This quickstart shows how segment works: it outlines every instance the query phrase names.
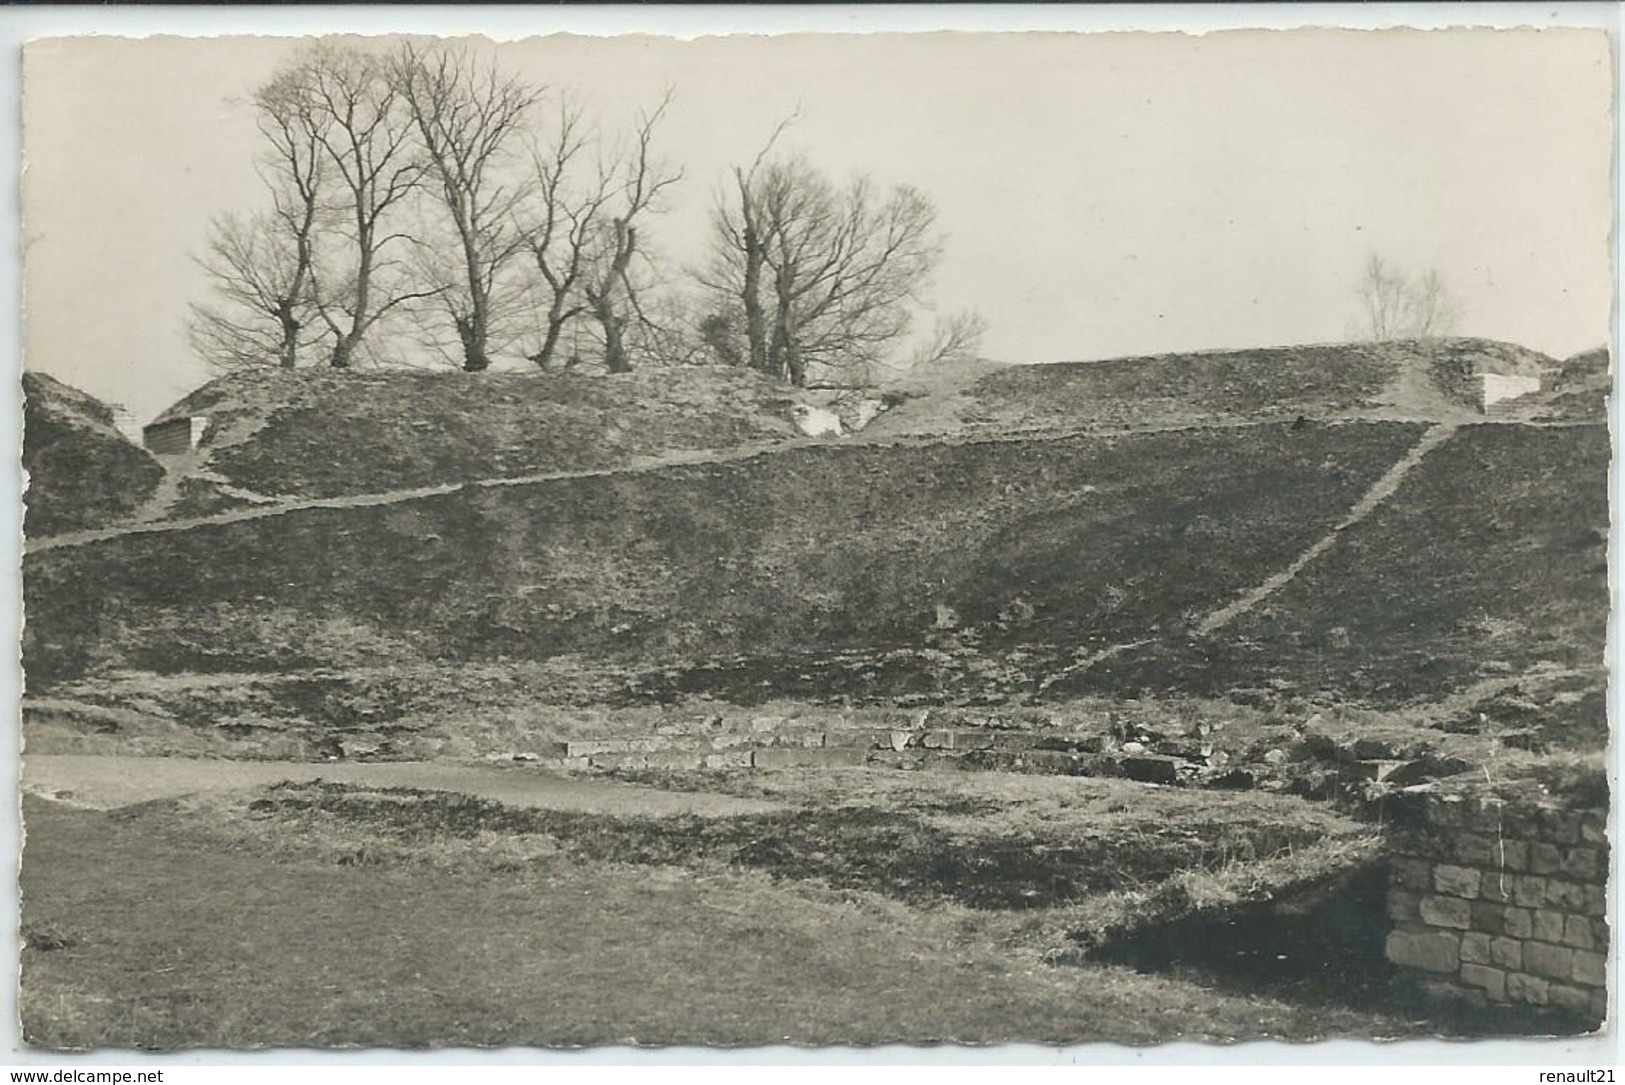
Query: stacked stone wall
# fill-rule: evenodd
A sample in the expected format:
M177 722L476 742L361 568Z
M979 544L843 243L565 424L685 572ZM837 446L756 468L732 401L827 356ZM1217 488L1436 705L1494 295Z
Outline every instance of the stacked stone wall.
M1483 1005L1525 1005L1570 1012L1600 1023L1607 1015L1608 895L1609 856L1606 809L1547 798L1507 798L1492 794L1427 796L1412 812L1408 824L1392 833L1392 880L1387 907L1392 924L1386 943L1387 959L1428 994Z

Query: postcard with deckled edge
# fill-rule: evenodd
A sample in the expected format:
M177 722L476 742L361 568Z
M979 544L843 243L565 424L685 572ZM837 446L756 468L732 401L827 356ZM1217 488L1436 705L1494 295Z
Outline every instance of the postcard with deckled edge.
M1450 31L549 37L41 38L24 52L25 493L20 1020L38 1051L1084 1043L1585 1036L1606 1026L1611 952L1607 676L1613 58L1605 31Z

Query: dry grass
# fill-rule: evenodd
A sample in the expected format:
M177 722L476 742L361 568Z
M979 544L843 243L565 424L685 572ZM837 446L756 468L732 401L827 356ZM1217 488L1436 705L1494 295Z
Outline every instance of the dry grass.
M249 842L268 832L304 840L333 840L344 851L359 833L398 857L422 846L503 836L553 842L545 847L584 861L763 872L776 878L875 893L916 904L953 903L984 910L1027 910L1069 904L1096 894L1158 883L1172 876L1276 857L1329 837L1346 837L1360 830L1345 818L1294 800L1268 795L1205 795L1108 780L1034 780L987 774L935 778L855 770L773 774L791 786L762 788L780 808L725 816L676 813L650 817L555 809L522 809L454 793L317 784L281 785L250 801L229 796L203 799L208 821L238 828L238 839Z
M585 860L541 848L504 856L479 837L448 841L432 835L411 844L415 862L383 850L364 857L375 833L350 825L362 852L291 836L273 820L261 824L258 838L218 833L200 813L149 807L114 817L30 801L23 875L24 929L33 936L24 954L22 1008L25 1040L42 1047L574 1045L617 1042L740 1044L1117 1040L1138 1043L1184 1038L1409 1034L1421 1026L1367 1011L1290 1005L1259 994L1228 994L1188 982L1093 966L1051 968L993 942L976 914L953 906L913 907L874 894L770 878L759 872Z

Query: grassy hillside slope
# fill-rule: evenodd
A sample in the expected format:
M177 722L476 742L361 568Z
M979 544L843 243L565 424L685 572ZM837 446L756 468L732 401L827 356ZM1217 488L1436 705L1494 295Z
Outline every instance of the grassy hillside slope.
M271 497L322 497L392 490L484 478L621 466L670 451L724 448L797 436L790 420L792 393L760 375L743 370L678 368L614 375L384 371L268 370L232 375L203 386L160 417L200 415L210 418L201 460L174 515L198 514L238 503L212 482Z
M1606 644L1609 438L1605 425L1552 428L1482 424L1465 428L1425 459L1391 498L1260 608L1210 638L1171 638L1111 661L1078 680L1078 687L1212 691L1285 682L1296 688L1335 690L1377 703L1393 704L1495 675L1522 673L1536 667L1600 673Z
M940 373L910 373L899 386L915 399L875 422L873 434L1010 432L1037 429L1119 429L1161 425L1223 424L1251 420L1377 416L1442 419L1476 416L1473 374L1484 365L1498 372L1536 373L1555 367L1553 359L1514 345L1479 339L1438 340L1298 346L1234 351L1216 351L996 368L961 367Z
M21 375L24 394L24 422L22 462L30 477L25 499L25 534L36 537L102 526L122 518L150 495L164 474L160 465L116 429L113 411L108 405L43 373L26 372Z
M1605 421L1612 385L1610 353L1607 348L1599 348L1572 356L1559 364L1553 372L1546 388L1536 397L1532 410L1537 417L1566 420Z
M919 644L935 635L976 636L992 646L1058 642L1071 653L1177 630L1259 581L1325 532L1419 437L1419 425L1376 423L1294 428L1290 425L883 449L861 445L805 447L731 463L676 466L639 473L464 490L389 506L301 511L269 519L118 539L29 555L26 565L27 667L32 686L94 668L223 671L371 664L383 660L525 660L582 652L598 658L690 664L709 657Z

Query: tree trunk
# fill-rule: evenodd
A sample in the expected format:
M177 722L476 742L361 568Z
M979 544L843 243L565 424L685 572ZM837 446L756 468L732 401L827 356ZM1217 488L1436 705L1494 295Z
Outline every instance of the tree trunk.
M351 316L349 331L337 337L330 361L331 368L346 369L352 366L355 354L370 323L367 313L370 300L370 279L373 263L372 245L374 234L373 226L358 215L358 242L360 254L356 273L354 309Z
M753 225L746 224L743 237L744 257L743 281L741 294L745 315L750 367L760 372L771 373L772 369L769 364L765 314L761 303L760 286L764 255Z
M802 355L793 338L787 340L785 356L785 366L789 381L793 386L801 388L806 386L807 378L806 366Z
M783 380L787 377L786 357L789 350L782 318L776 320L763 371L777 379Z
M292 302L285 300L279 305L277 315L282 331L282 338L279 354L279 367L285 369L295 369L297 364L298 338L302 326L292 311Z
M484 288L478 250L475 243L475 226L463 212L456 215L463 238L465 269L469 285L470 310L466 318L458 318L458 330L464 346L464 371L479 372L489 369L490 361L487 353L490 310L490 299Z
M615 297L618 283L632 289L626 279L627 271L636 246L636 232L622 220L615 220L615 254L603 283L596 289L589 289L588 296L604 332L606 366L611 373L630 373L633 368L626 351L622 334L625 320L617 311Z
M595 313L603 329L605 344L605 362L610 373L622 373L631 372L633 368L626 353L622 331L624 321L617 315L612 298L607 292L602 294L595 293L591 299Z
M337 369L347 369L352 367L355 351L359 344L360 336L353 333L340 337L336 340L330 359L330 367Z
M478 313L468 316L458 316L453 318L462 344L464 356L463 369L467 372L482 372L489 368L490 360L486 352L486 335L483 318Z
M564 321L553 313L549 313L548 320L543 342L539 351L530 356L530 360L537 364L540 369L545 370L550 369L561 337Z
M779 363L782 367L782 379L787 379L795 387L805 387L807 376L804 362L797 340L798 330L796 326L794 308L786 305L780 315L779 321L781 340Z
M798 387L804 385L805 373L797 374L800 367L796 338L794 303L791 292L793 283L787 267L776 273L774 285L776 300L774 316L773 340L769 361L771 375L780 380L786 380Z

